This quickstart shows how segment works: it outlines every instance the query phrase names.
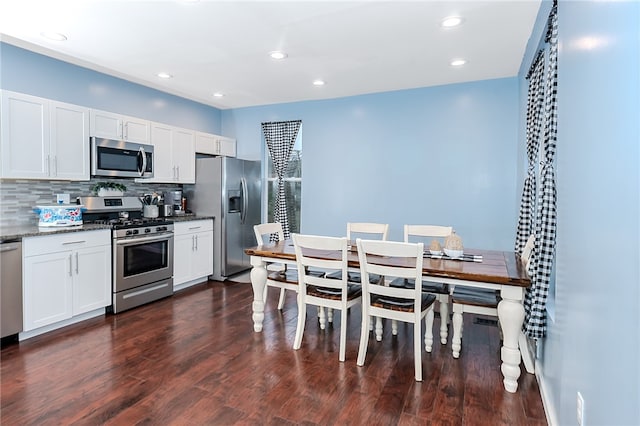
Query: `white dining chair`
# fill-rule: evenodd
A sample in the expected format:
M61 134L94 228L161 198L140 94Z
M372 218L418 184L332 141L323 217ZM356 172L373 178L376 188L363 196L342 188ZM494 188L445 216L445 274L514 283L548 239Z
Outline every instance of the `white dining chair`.
M438 241L443 248L444 246L444 239L452 233L453 228L450 226L428 225L404 225L404 242L423 242L424 246L428 247L433 238ZM426 293L434 294L439 303L439 308L441 321L440 326L440 340L443 345L447 343L448 335L449 311L449 305L450 301L449 294L449 285L442 283L422 280L422 291ZM411 288L415 285L412 280L404 279L396 279L389 284L392 286L403 286ZM392 333L397 335L397 322L392 321Z
M292 238L294 243L299 280L298 291L298 319L293 348L296 350L300 349L306 321L307 305L312 305L333 310L339 310L341 314L339 360L344 363L346 351L347 311L351 306L360 303L362 291L360 286L347 283L347 258L348 250L346 238L326 237L309 235L293 234ZM308 273L309 270L321 270L331 272L340 271L342 278L337 279ZM324 309L319 309L319 324L322 330L326 329L327 322L324 316ZM322 253L323 259L313 255L318 252Z
M454 358L459 358L460 354L463 329L463 313L470 313L497 317L498 313L497 308L500 301L500 292L496 290L464 287L458 286L453 290L451 297L453 314L453 323L452 354ZM535 235L531 235L526 244L520 257L522 263L528 274L535 241Z
M365 222L348 222L346 234L349 244L354 244L356 238L361 237L365 237L368 239L372 239L387 240L389 228L388 224ZM350 283L360 284L361 281L361 277L359 272L348 271L348 279ZM339 271L326 276L329 278L342 279ZM380 336L382 333L382 322L376 319L376 326L379 330ZM371 279L375 282L380 282L383 278L375 275L371 275ZM332 311L328 309L328 316L330 323L332 320ZM370 332L374 327L374 322L372 317L370 325Z
M368 325L370 316L406 322L414 324L414 345L415 381L422 381L422 343L421 322L425 319L424 347L427 352L431 352L433 343L433 334L432 330L434 314L434 302L437 298L432 294L427 294L422 292L423 243L410 243L387 241L378 241L357 239L358 254L362 279L362 323L357 365L364 366L369 337ZM389 278L411 279L417 284L412 288L387 286L382 283L370 283L369 277L372 273Z
M278 304L278 310L283 310L287 289L297 293L298 289L298 282L297 269L289 267L285 264L279 263L268 263L267 268L268 275L264 291L263 299L266 303L268 287L280 288L280 292ZM260 245L268 244L275 241L284 241L284 235L281 223L275 222L273 223L266 223L254 225L254 232L257 244Z

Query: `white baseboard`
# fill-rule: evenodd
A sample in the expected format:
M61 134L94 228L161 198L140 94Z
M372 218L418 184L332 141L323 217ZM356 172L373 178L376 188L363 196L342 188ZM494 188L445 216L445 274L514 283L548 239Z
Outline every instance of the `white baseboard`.
M535 363L535 373L542 400L544 410L548 425L553 426L559 425L558 421L555 407L551 398L547 383L545 381L544 377L541 372L542 372L542 367L538 359Z

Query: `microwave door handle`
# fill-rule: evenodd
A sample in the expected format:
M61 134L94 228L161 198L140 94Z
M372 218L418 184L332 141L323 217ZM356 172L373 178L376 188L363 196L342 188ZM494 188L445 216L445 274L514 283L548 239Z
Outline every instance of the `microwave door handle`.
M143 147L140 147L139 153L138 154L141 159L141 162L138 162L142 164L142 168L138 170L140 176L143 176L146 170L147 164L147 160L145 151Z

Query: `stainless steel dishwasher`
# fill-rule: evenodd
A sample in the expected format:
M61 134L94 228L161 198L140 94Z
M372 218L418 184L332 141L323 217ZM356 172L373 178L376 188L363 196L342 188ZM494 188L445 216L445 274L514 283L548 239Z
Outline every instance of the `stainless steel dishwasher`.
M22 245L21 241L5 241L0 244L0 332L2 338L19 333L23 330L23 310L22 287Z

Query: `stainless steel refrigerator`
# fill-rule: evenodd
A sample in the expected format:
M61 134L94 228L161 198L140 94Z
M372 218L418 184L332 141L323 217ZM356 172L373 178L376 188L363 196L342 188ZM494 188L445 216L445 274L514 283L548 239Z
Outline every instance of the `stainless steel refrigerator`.
M197 215L206 216L214 216L214 265L212 279L222 281L231 276L251 268L248 256L244 253L244 249L256 245L253 226L261 222L261 161L250 161L227 157L198 157L196 161L196 185L184 185L184 190L188 200L189 209Z

